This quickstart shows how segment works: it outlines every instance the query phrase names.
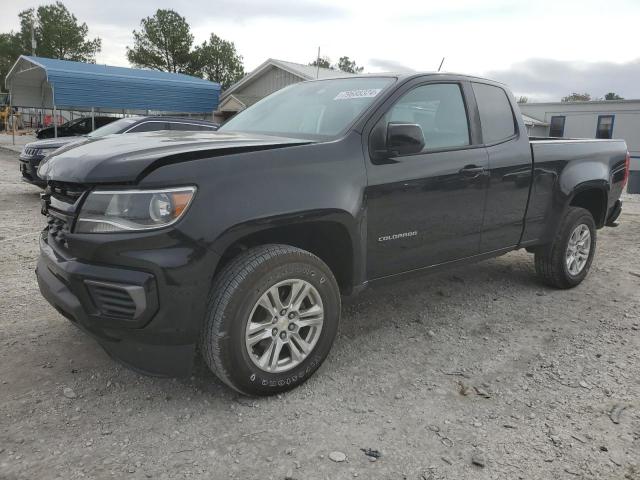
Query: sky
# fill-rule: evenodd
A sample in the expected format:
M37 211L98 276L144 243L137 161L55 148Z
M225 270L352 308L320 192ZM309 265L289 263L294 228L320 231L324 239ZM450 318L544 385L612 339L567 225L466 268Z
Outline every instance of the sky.
M206 40L212 32L235 43L248 72L270 57L306 64L316 58L318 48L335 62L342 56L348 56L364 67L366 72L399 71L435 71L445 56L443 71L483 76L507 83L517 96L524 95L535 101L555 101L572 92L588 92L594 97L601 97L612 90L626 98L640 98L640 54L637 25L640 14L640 0L511 0L399 0L382 2L377 0L192 0L188 1L146 0L65 0L64 4L83 22L88 23L90 35L102 38L102 50L96 58L99 63L127 67L126 46L132 44L132 30L139 28L141 18L152 15L157 8L172 8L185 17L190 24L197 44ZM18 28L17 12L50 1L3 0L0 32Z

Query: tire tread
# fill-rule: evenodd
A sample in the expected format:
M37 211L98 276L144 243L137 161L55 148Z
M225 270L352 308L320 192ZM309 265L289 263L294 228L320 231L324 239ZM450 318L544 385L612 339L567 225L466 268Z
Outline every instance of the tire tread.
M221 345L220 340L226 336L226 332L222 331L223 323L223 316L235 292L249 276L267 262L281 256L290 255L298 256L300 260L311 259L324 265L321 259L309 252L296 247L280 244L267 244L249 249L233 258L215 278L209 295L207 312L204 323L200 342L202 356L213 373L228 386L245 395L251 395L251 393L243 391L233 380L233 376L227 370L222 359ZM327 268L328 274L332 275L331 271Z
M564 269L564 262L565 246L563 239L569 229L583 216L589 216L593 223L593 218L588 210L578 207L569 207L551 243L536 250L534 259L536 272L540 279L546 284L555 288L566 289L575 286L580 282L576 283L572 282L567 276ZM595 253L596 241L594 228L592 239L592 247L593 251L592 255ZM588 269L590 265L586 265L584 269Z

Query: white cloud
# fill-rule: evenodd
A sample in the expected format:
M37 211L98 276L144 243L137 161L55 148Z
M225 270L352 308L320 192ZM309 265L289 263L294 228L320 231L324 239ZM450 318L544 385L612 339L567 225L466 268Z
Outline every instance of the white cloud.
M548 59L531 59L514 64L510 69L486 73L489 77L510 85L517 95L523 95L537 101L558 101L563 97L574 92L591 94L592 98L602 97L609 92L614 92L626 98L640 98L640 92L640 58L633 61L623 63L601 62L565 62Z

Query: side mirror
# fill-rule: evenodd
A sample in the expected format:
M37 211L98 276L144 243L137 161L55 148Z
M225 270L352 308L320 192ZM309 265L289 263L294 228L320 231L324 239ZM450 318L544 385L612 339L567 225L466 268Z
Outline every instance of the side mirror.
M390 122L387 126L387 130L386 147L389 154L394 155L407 155L421 152L425 146L425 141L421 126L417 124L403 123L398 123Z

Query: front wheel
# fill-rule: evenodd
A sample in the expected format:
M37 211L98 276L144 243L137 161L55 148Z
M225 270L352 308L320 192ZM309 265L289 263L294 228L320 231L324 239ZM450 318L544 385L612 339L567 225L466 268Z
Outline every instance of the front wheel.
M561 224L552 243L535 251L535 266L538 276L547 284L554 287L565 289L574 287L581 283L587 275L594 257L596 245L596 226L592 215L588 210L578 207L569 207L568 211Z
M287 245L265 245L248 250L232 260L217 277L213 285L202 335L201 348L205 361L216 376L240 393L251 395L271 395L291 389L307 380L326 358L336 335L340 314L340 296L337 283L331 271L324 262L309 252Z

